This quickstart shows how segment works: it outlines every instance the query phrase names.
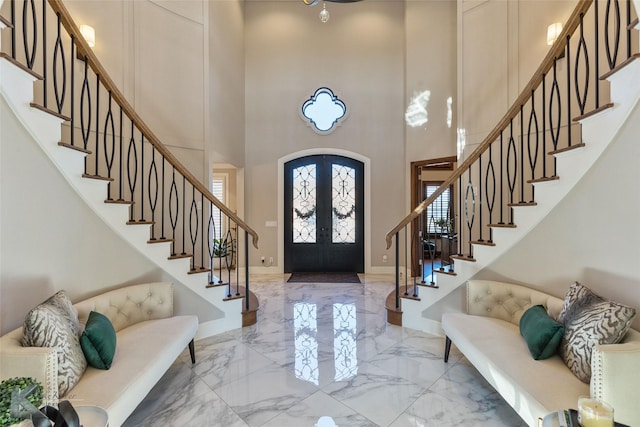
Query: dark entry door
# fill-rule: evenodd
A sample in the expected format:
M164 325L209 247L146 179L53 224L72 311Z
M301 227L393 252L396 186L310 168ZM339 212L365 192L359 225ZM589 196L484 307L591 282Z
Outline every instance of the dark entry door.
M285 247L284 272L364 272L364 167L362 162L345 157L333 155L315 155L296 159L286 163L284 168L285 198L284 239Z

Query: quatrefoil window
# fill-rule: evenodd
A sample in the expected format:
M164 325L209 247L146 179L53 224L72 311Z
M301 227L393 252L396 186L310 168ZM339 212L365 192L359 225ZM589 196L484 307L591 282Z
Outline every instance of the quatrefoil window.
M346 118L347 110L345 103L334 94L332 90L326 87L321 87L315 91L313 95L303 103L301 110L301 116L313 130L320 134L327 134L332 132Z

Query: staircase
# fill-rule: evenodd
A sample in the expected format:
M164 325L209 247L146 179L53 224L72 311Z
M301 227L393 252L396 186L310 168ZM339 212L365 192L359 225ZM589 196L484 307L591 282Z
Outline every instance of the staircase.
M439 323L426 317L427 310L499 258L524 237L570 192L610 144L640 100L640 58L638 51L638 20L633 18L631 4L627 2L604 2L580 1L565 26L563 32L528 84L508 112L483 142L454 172L433 195L424 201L387 234L387 246L396 245L396 290L387 297L387 317L389 322L410 328L440 334ZM453 256L454 268L434 271L434 283L424 283L421 275L413 274L412 282L401 283L402 246L407 266L403 273L409 277L420 268L410 262L422 256L422 243L426 232L420 229L434 220L426 217L427 208L444 190L452 186L457 191L454 229L458 238L458 254ZM603 36L606 30L617 26L621 32L617 38ZM622 13L616 16L617 5Z
M258 306L257 298L249 289L248 259L249 237L257 248L258 235L221 202L169 152L127 102L92 52L62 3L54 0L43 3L8 1L9 7L0 0L0 42L4 50L0 54L0 92L15 115L83 200L114 232L158 266L210 304L213 320L201 325L198 336L205 337L255 323ZM239 270L236 255L244 254L244 271ZM57 28L57 36L51 37L51 28Z

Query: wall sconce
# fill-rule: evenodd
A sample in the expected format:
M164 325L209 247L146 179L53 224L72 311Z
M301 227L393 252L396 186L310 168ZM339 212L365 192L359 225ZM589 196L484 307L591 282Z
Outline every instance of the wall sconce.
M93 48L95 45L95 29L89 25L83 24L79 27L80 32L86 41L89 46L89 47Z
M563 26L559 21L548 26L547 33L547 45L552 46L561 34ZM564 50L556 57L559 59L565 56Z

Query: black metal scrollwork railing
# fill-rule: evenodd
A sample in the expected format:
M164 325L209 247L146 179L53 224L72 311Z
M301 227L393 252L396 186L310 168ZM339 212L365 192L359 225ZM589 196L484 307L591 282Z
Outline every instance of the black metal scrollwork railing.
M16 63L38 75L40 79L34 91L34 106L59 116L65 120L61 145L87 153L84 177L109 181L106 203L129 204L129 225L150 225L149 243L171 242L170 259L191 258L189 274L206 273L208 285L228 284L227 297L241 296L241 280L236 258L237 249L242 249L245 256L244 289L245 309L249 311L249 236L256 248L258 239L256 232L220 201L168 151L126 100L95 56L60 0L7 0L0 14L9 17L11 37L7 46L2 46ZM238 230L244 231L244 240L239 242ZM51 18L55 20L54 28L46 27ZM53 108L48 104L55 101Z
M519 96L496 126L472 154L465 159L445 182L386 235L387 248L396 243L396 278L395 309L400 308L400 232L410 229L412 237L406 246L404 257L414 276L422 275L413 285L413 292L405 280L404 295L417 295L416 283L434 282L425 280L433 272L415 265L428 266L437 252L425 250L423 235L427 234L428 214L440 196L451 186L457 190L457 205L450 218L455 219L454 229L457 240L457 254L452 258L459 260L474 261L473 245L493 245L493 229L499 227L514 227L513 207L536 205L534 183L558 179L554 154L583 146L579 120L612 106L604 97L608 92L608 83L604 78L638 57L637 39L632 38L633 11L631 1L603 0L580 0L558 39Z

